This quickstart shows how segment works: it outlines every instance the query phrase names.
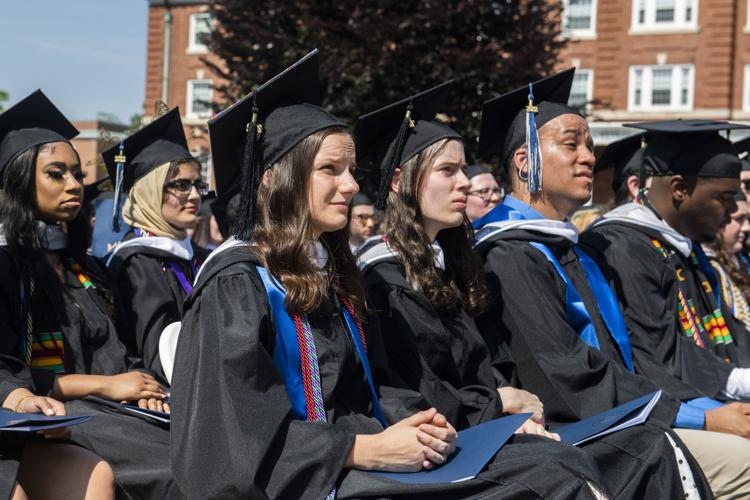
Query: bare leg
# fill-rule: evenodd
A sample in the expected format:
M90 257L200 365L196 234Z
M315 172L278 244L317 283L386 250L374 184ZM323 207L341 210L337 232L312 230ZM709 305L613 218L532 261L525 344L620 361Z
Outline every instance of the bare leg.
M79 499L84 500L109 500L114 498L114 478L112 470L108 463L86 449L71 444L36 442L32 442L25 447L17 479L23 491L30 498L45 500Z
M10 500L29 500L29 497L18 482L16 482L11 495Z

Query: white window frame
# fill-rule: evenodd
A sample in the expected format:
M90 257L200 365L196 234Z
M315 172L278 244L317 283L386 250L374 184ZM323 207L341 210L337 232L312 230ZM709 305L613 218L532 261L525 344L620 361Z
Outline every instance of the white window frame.
M697 32L699 28L698 22L699 6L700 0L675 0L675 20L669 23L656 23L656 4L657 0L632 0L631 5L631 25L630 34L647 33L645 34L660 33L683 32ZM693 2L693 9L691 21L685 21L686 7L688 2ZM645 21L639 24L639 7L641 2L645 2Z
M194 85L207 83L212 87L209 96L209 103L213 103L213 81L210 79L194 79L187 81L186 104L186 117L203 119L211 117L212 111L210 110L206 113L199 113L193 110L194 92Z
M695 66L691 64L670 64L668 65L638 65L630 66L629 71L628 98L628 110L642 112L687 111L692 111L694 99L695 81ZM672 77L670 93L673 102L668 105L652 105L653 77L653 70L672 69ZM681 104L681 81L683 68L689 68L687 104ZM637 69L642 71L641 104L635 105L635 77Z
M575 75L584 74L588 74L586 85L587 85L586 92L586 101L585 110L590 111L591 106L591 102L593 99L593 91L594 69L582 69L576 68ZM572 86L571 91L572 93Z
M743 71L743 112L750 112L750 64L745 64Z
M587 29L567 29L568 18L569 0L563 0L562 27L562 32L564 36L576 39L596 39L597 7L598 0L592 0L591 9L591 26Z
M188 42L187 53L194 54L199 54L208 53L208 48L205 44L201 43L197 40L198 32L197 34L198 17L208 17L212 26L214 22L213 16L208 12L197 12L190 15L189 22Z
M750 0L748 0L746 4L746 23L744 28L744 32L746 33L750 33Z

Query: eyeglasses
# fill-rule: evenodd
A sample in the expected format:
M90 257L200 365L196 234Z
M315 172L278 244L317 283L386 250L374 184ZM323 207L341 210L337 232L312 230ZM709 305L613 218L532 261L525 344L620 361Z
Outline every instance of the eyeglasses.
M352 217L353 221L355 218L361 224L365 224L371 221L376 225L380 223L381 219L379 215L375 214L353 214Z
M199 179L195 181L191 181L187 179L177 179L165 183L165 188L172 191L178 195L189 195L194 186L200 196L204 196L208 194L209 190L209 184Z
M487 188L471 191L468 192L468 195L476 196L479 197L485 201L488 201L493 195L501 198L503 191L501 188L497 187L495 188Z

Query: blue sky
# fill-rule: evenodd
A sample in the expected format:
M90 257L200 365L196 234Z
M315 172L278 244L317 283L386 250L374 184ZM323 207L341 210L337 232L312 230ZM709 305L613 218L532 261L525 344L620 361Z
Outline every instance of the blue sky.
M4 3L0 11L0 89L10 93L10 101L3 104L6 108L39 87L72 120L94 119L98 112L111 112L127 124L133 114L142 112L145 84L148 1L144 0L25 0Z

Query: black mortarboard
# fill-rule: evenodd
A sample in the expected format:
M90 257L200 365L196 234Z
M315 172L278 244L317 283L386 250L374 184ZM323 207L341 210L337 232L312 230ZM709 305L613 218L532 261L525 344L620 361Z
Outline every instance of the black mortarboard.
M103 195L109 196L113 191L113 186L109 176L89 184L84 185L84 204L88 205L95 202L100 197Z
M130 190L136 181L160 166L178 160L194 160L188 148L184 131L180 117L179 108L175 107L124 139L118 144L103 152L102 156L110 177L114 182L115 201L113 205L113 231L119 231L119 224L121 204L120 196Z
M741 159L742 171L750 171L750 161L747 160L750 158L750 137L749 137L742 140L735 142L734 146L738 153L743 158Z
M529 102L529 86L524 86L484 102L482 108L482 116L478 148L478 158L487 159L496 154L500 154L503 166L507 163L508 157L526 141L526 109ZM558 116L565 114L581 115L578 110L567 106L572 86L575 68L572 68L532 83L533 101L538 110L534 117L537 129Z
M357 193L352 199L350 206L353 207L363 205L373 205L373 203L369 197L363 193Z
M610 168L614 169L612 181L612 190L617 191L622 184L631 175L639 175L643 154L643 147L646 133L638 133L613 142L608 145L597 160L594 169L596 173ZM646 173L650 175L648 167Z
M644 165L652 169L652 176L685 175L703 177L727 177L738 178L741 166L737 151L731 142L718 134L719 131L750 128L750 126L726 122L692 119L694 120L677 120L628 124L625 126L641 129L650 132L647 146L644 152Z
M122 191L127 192L131 189L135 182L156 168L172 161L194 159L189 150L179 112L179 107L175 107L126 138L120 143L102 152L102 156L111 179L116 180L117 176L117 156L121 154L125 156L122 184ZM120 151L120 144L122 145L122 154Z
M464 173L470 179L476 176L484 174L492 174L491 170L486 167L476 164L474 164L467 167Z
M357 121L355 128L355 139L358 163L367 162L371 164L378 189L376 207L380 209L384 209L391 182L395 169L422 151L440 140L448 138L462 140L461 136L445 124L435 121L435 116L442 106L443 100L454 81L450 80L435 87L362 116Z
M316 48L297 62L225 110L209 121L209 128L217 195L221 197L235 186L241 186L240 216L235 232L237 237L244 240L250 238L254 224L254 201L262 172L277 162L281 157L306 138L315 133L328 128L347 126L342 122L321 108L318 52Z
M33 147L53 142L66 142L78 135L79 131L72 124L44 94L41 90L37 90L10 108L0 114L0 180L6 166L21 153Z

